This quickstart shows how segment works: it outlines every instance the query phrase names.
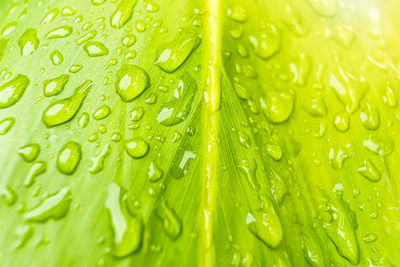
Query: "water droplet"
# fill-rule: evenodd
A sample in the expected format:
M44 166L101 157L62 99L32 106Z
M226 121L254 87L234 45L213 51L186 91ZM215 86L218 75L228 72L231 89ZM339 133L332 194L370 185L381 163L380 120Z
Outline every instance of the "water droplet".
M303 253L306 260L312 267L321 267L326 266L325 263L324 256L323 252L322 252L319 244L319 240L316 240L316 234L314 238L310 238L313 236L311 235L302 234L301 236Z
M253 45L255 52L260 58L265 60L268 59L276 53L277 53L280 47L281 39L281 35L278 29L275 25L271 24L267 24L263 30L250 34L249 39L250 43Z
M194 80L191 76L187 75L183 75L178 81L173 93L172 99L168 102L161 105L161 109L157 116L156 120L161 124L165 126L173 126L178 124L182 122L186 119L190 112L195 93L197 86Z
M7 206L11 206L15 204L17 200L18 197L15 191L10 186L6 186L0 191L0 195L4 200L4 201Z
M358 109L360 100L364 96L367 91L369 87L367 82L364 77L357 78L351 74L344 71L344 70L340 68L333 72L330 76L329 80L329 84L334 90L338 98L345 106L347 112L352 113Z
M372 107L369 103L366 103L364 108L363 109L360 113L360 118L362 123L365 128L372 131L378 129L380 125L380 118L378 109L376 107Z
M348 112L344 111L340 112L335 116L334 122L334 125L337 130L341 132L345 132L349 129L350 125L350 115Z
M72 201L72 194L69 188L63 188L57 193L50 195L44 199L36 207L24 214L24 219L26 222L41 223L48 221L50 219L58 220L66 216L69 210L70 205Z
M242 23L247 21L247 13L245 9L241 6L239 6L235 5L234 7L228 8L226 13L229 18L237 22L242 22Z
M251 160L244 160L240 161L239 166L238 164L239 169L245 176L247 181L251 188L252 188L257 191L260 187L260 186L256 178L256 174L257 168L258 167L257 162L253 159Z
M110 25L116 28L120 28L123 26L131 19L134 7L135 7L137 0L122 0L118 5L116 9L113 13L110 18Z
M368 139L364 140L363 141L363 146L375 154L381 156L386 156L392 153L394 148L394 143L392 139L391 138L387 136L383 139L379 139L375 137L371 134Z
M39 40L37 37L37 33L36 29L30 28L25 31L19 39L18 42L19 47L20 45L21 50L21 54L24 56L32 54L38 48L39 44Z
M59 94L63 91L64 87L68 81L69 79L69 75L62 75L52 79L46 80L43 83L43 92L44 96L49 97L54 96Z
M100 120L105 118L111 113L111 109L106 105L104 104L98 108L93 115L93 118L96 120Z
M263 108L264 114L268 120L272 123L280 123L284 122L289 119L289 118L292 113L294 106L294 102L295 96L294 91L284 91L268 90L265 94L264 98L261 99L261 107Z
M15 233L18 237L18 240L14 243L13 247L17 250L23 248L33 235L33 227L30 225L20 225L15 228Z
M304 36L308 32L308 28L304 22L304 21L300 14L296 8L289 4L285 4L285 11L284 20L289 30L294 34L300 37Z
M135 29L139 32L143 32L145 31L147 26L146 25L142 20L137 20L135 23Z
M172 240L176 240L178 238L182 231L182 224L180 220L177 216L175 212L169 207L167 205L165 201L163 201L157 208L156 212L157 216L161 219L163 223L163 227L164 231Z
M338 5L337 0L308 0L307 2L309 3L316 13L320 15L321 16L329 17L333 16L337 13L338 9Z
M19 74L15 77L15 78L8 82L0 86L0 109L8 108L9 107L17 103L24 93L30 82L27 76Z
M330 216L329 220L323 220L323 228L329 239L334 243L337 250L340 255L345 258L354 265L357 265L359 262L359 248L357 240L355 233L357 226L356 218L354 212L348 207L340 196L335 193L330 200L327 211L324 211Z
M55 50L50 54L50 59L55 66L60 65L63 61L63 55L59 52L61 51Z
M151 0L146 0L145 3L145 7L148 12L155 12L159 11L159 5L153 1Z
M251 147L251 143L250 138L247 133L243 132L245 131L240 130L238 133L239 141L240 144L244 147L248 149Z
M69 72L74 73L75 73L79 72L82 68L84 66L80 65L73 65L69 68Z
M124 65L117 71L117 81L115 85L117 92L121 98L125 102L129 102L133 100L142 94L144 90L150 87L150 82L148 74L143 69L138 66L134 65Z
M129 47L136 43L136 38L133 34L129 34L131 35L124 36L121 41L122 45L126 47Z
M321 95L318 95L316 96L306 100L305 102L304 108L310 115L315 117L319 116L323 117L326 116L327 112L328 112L327 109L326 105Z
M371 243L377 240L377 236L373 233L369 233L365 235L364 235L363 239L366 244Z
M280 147L280 146L273 144L267 144L266 146L266 150L269 156L276 161L279 161L281 159L282 155L282 151Z
M164 46L161 50L162 51L159 56L155 63L159 68L166 72L171 73L175 71L187 60L190 55L199 45L201 41L199 34L195 31L191 29L183 29L180 33L174 40Z
M362 166L357 169L358 172L363 176L369 180L373 182L377 182L381 179L380 174L378 170L371 160L365 160Z
M64 38L68 36L72 33L73 30L72 27L68 26L69 25L66 25L59 27L52 30L47 33L45 37L47 39L51 39Z
M40 145L37 143L31 143L18 148L18 154L27 162L31 162L35 160L36 160L39 155L40 151Z
M344 161L350 157L348 153L345 151L339 148L340 149L331 148L329 151L329 160L331 164L334 169L340 169L343 167Z
M143 117L144 113L144 109L141 107L137 107L135 108L129 112L129 117L131 121L138 121Z
M53 9L46 13L46 14L43 19L42 18L41 24L46 24L52 22L57 16L59 12L59 9L57 8L55 8Z
M8 133L10 131L14 124L16 120L12 117L8 117L0 121L0 135L4 135Z
M76 11L76 9L67 6L67 7L62 8L61 13L62 16L71 16L75 15Z
M84 99L85 99L93 85L93 81L87 80L74 90L73 96L59 100L58 100L48 106L44 111L42 117L43 121L47 127L53 127L64 123L72 119L76 114L81 106Z
M390 85L388 85L382 96L383 102L387 105L392 108L395 108L397 105L397 99L396 95Z
M97 31L95 30L93 30L88 33L82 36L77 42L78 45L80 45L92 39L97 35Z
M109 51L101 42L93 41L89 41L85 43L84 48L85 52L91 57L97 57L106 55L110 52Z
M1 32L1 36L3 36L3 37L11 33L16 28L17 24L17 22L15 21L9 23L4 26Z
M103 4L106 0L91 0L92 4L95 5L99 5Z
M152 161L149 166L148 171L148 178L150 182L155 182L161 179L163 175L163 170L158 167L154 162L155 161Z
M173 160L172 165L170 168L167 176L171 176L175 179L180 179L184 177L188 172L192 161L196 158L196 154L195 154L191 151L181 151L176 154L176 155ZM181 135L177 133L176 138L176 139L180 139Z
M293 75L294 75L293 82L296 85L302 87L306 85L307 79L313 65L313 63L312 59L309 55L304 53L300 53L297 59L293 62L289 64L289 67Z
M64 145L59 152L57 158L57 167L59 171L65 174L69 175L73 174L78 166L82 156L81 145L73 141L70 141L65 144Z
M91 157L92 165L89 169L89 171L91 174L95 174L103 170L106 157L111 153L111 146L112 145L108 144L106 145L105 145L99 155L95 157Z
M135 252L141 248L144 225L141 216L130 216L123 200L126 194L117 184L113 183L109 185L107 199L105 205L109 213L113 234L112 252L117 257L124 257Z
M281 223L280 219L277 214L273 205L268 199L264 199L263 204L263 208L255 211L249 212L246 217L246 224L249 231L256 237L269 247L272 248L277 248L281 242L283 237L283 232Z
M29 187L33 185L37 177L47 171L47 163L43 161L36 161L32 166L24 182L24 186L27 187Z
M140 137L136 137L128 140L124 142L124 147L126 151L131 157L136 159L144 157L148 152L149 150L149 144L141 138Z
M87 112L83 112L85 113L82 113L78 120L78 123L79 127L84 128L88 125L90 116L89 115Z

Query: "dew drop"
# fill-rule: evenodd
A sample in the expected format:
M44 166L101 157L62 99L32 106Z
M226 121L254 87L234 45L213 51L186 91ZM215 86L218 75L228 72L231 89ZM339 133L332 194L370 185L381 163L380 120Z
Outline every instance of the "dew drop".
M12 106L18 102L24 93L30 82L27 76L19 74L15 77L15 78L8 82L0 86L0 109L4 109L9 107Z
M56 164L59 171L65 174L69 175L73 174L78 166L82 156L81 145L73 141L69 141L62 147L58 154Z
M62 75L52 79L46 80L43 83L43 92L44 96L49 97L54 96L59 94L63 91L64 87L68 81L69 79L69 75Z
M149 150L149 144L141 138L140 137L136 137L128 140L124 142L124 147L126 151L132 158L137 159L144 157L148 152Z
M39 40L37 37L37 33L36 29L30 28L25 31L19 39L18 42L19 47L20 45L21 50L21 54L24 56L32 54L38 48L39 44Z
M144 90L150 87L150 82L149 77L145 70L144 70L138 66L134 65L124 65L117 71L117 80L115 85L117 92L121 98L125 102L129 102L133 100L142 94Z
M94 41L89 41L85 43L84 48L85 52L91 57L98 57L106 55L110 52L109 51L105 46L105 45L100 42Z
M47 33L45 37L47 39L53 39L64 38L68 36L72 33L73 30L72 27L68 26L69 25L66 25L59 27L52 30Z
M36 160L39 155L40 151L40 145L37 143L31 143L18 148L18 154L27 162L31 162L35 160Z

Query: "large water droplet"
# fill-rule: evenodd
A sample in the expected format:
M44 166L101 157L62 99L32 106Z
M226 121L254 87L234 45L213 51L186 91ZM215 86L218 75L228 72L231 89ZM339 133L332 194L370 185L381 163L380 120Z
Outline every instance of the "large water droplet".
M106 55L110 52L109 51L105 45L103 43L95 41L89 41L85 43L84 48L85 52L91 57L98 57Z
M69 25L66 25L59 27L52 30L46 34L45 38L48 39L53 39L64 38L68 36L72 33L73 30L72 27L68 26Z
M69 75L62 75L52 79L46 80L43 83L43 92L46 97L50 97L53 96L60 94L63 90L66 83L67 83L69 79Z
M37 143L31 143L18 148L18 154L27 162L31 162L35 160L36 160L39 155L40 151L40 145Z
M172 126L180 123L184 121L187 117L189 115L197 86L193 78L188 75L183 75L178 81L172 97L174 97L170 101L161 105L161 110L158 114L156 120L161 124L165 126Z
M8 108L9 107L17 103L24 93L30 82L27 76L19 74L15 77L15 78L8 82L0 86L0 109Z
M167 44L162 48L159 56L155 63L159 67L166 72L171 73L178 69L187 59L190 55L199 45L201 40L199 34L195 30L191 29L184 29L179 34L174 40Z
M72 96L64 99L58 100L48 106L44 111L42 117L43 121L47 127L53 127L64 123L70 120L74 117L81 106L84 99L85 99L93 85L93 81L87 80L78 87L75 90Z
M58 220L64 217L68 212L70 205L72 201L72 195L71 191L67 188L62 188L58 193L51 195L47 197L40 203L36 207L29 211L24 215L24 220L28 222L32 222L37 223L45 222L50 219Z
M271 24L267 24L262 30L254 33L250 34L249 39L250 43L253 45L256 55L265 60L277 53L280 47L281 40L281 36L279 30L275 25Z
M120 28L123 26L131 19L134 7L135 7L137 0L122 0L118 5L116 9L113 13L110 18L110 25L116 28Z
M21 50L21 54L24 56L32 54L38 48L39 44L39 40L37 37L37 33L36 29L30 28L25 31L19 39L18 42L19 47L20 45Z
M277 248L281 242L283 237L283 232L281 222L279 218L271 201L264 199L263 208L259 210L253 211L248 213L246 217L246 224L250 232L259 239L270 248Z
M81 159L82 152L81 151L81 145L73 141L68 141L61 149L57 157L57 167L59 171L65 174L70 175L74 173Z
M121 98L125 102L129 102L133 100L142 94L144 90L150 86L150 82L149 77L145 70L144 70L138 66L134 65L124 65L117 71L117 80L115 85L117 92Z
M137 251L141 247L143 232L143 219L139 216L130 216L126 208L126 206L123 200L125 194L117 184L113 183L109 185L107 199L105 205L109 213L113 234L113 245L112 243L113 254L117 257L124 257Z
M289 119L289 118L292 113L294 106L295 95L293 91L284 91L268 90L265 94L264 98L261 99L261 107L263 108L264 114L268 120L272 123L280 123L284 122Z
M126 151L131 157L136 159L144 157L148 152L149 150L149 144L141 138L140 137L136 137L128 140L124 142L124 147Z

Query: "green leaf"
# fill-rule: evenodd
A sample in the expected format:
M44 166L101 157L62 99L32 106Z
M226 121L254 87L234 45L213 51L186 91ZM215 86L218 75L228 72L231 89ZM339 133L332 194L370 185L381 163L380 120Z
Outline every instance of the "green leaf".
M398 146L397 137L399 132L397 100L399 83L397 14L400 9L399 1L275 0L211 0L197 1L175 0L75 0L65 1L43 0L0 1L0 195L4 198L0 202L0 262L5 266L365 266L396 266L400 261L400 234Z

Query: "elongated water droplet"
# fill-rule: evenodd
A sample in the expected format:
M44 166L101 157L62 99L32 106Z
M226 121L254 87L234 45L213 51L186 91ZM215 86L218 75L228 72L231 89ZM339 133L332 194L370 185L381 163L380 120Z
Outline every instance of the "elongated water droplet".
M266 147L267 152L270 157L276 161L279 161L281 159L282 155L282 151L280 147L280 146L272 144L267 144Z
M15 21L9 23L4 26L1 32L1 36L3 36L3 37L9 34L16 28L17 24L17 22Z
M129 102L133 100L142 94L144 90L150 87L150 82L149 77L145 70L144 70L138 66L134 65L124 65L117 71L117 80L115 85L117 92L121 98L125 102Z
M134 7L135 7L137 0L122 0L118 5L116 9L113 13L110 18L110 25L116 28L120 28L123 26L131 19Z
M368 244L369 243L371 243L377 240L377 236L373 233L370 233L366 234L363 238L364 242Z
M89 115L87 112L83 112L85 113L82 113L78 120L78 123L79 127L84 128L88 125L90 116Z
M269 247L272 248L277 248L281 242L283 237L283 232L281 222L279 218L271 201L265 199L262 209L254 211L248 213L246 217L246 224L249 231L256 237Z
M11 129L15 123L16 119L12 117L8 117L0 121L0 135L4 135L8 133Z
M323 219L323 228L330 240L334 243L337 250L340 255L345 258L351 263L355 265L359 263L359 248L357 240L355 233L355 229L357 228L357 224L355 215L352 210L348 207L340 196L335 193L331 199L329 203L328 210L324 213L330 214L329 219Z
M249 39L250 42L254 48L255 52L260 58L265 60L268 59L276 53L277 53L280 48L281 39L281 35L278 29L275 25L271 24L267 24L262 30L254 33L250 34Z
M17 226L15 230L15 234L18 236L18 240L13 244L14 248L18 250L19 249L23 248L33 235L33 227L30 225L19 225L21 226Z
M33 185L34 184L37 177L47 171L47 163L43 161L36 161L32 166L26 178L25 177L24 185L25 187L29 187Z
M199 35L195 30L191 29L184 29L179 34L174 40L167 44L162 48L159 56L155 63L157 66L166 72L171 73L177 70L188 58L193 51L200 45L201 39Z
M21 50L21 54L24 56L32 54L38 48L39 44L39 40L37 37L37 33L36 29L30 28L25 31L19 39L18 42L19 47L20 45Z
M381 179L380 174L378 170L371 160L365 160L362 166L357 169L358 172L363 176L369 180L373 182L377 182Z
M138 121L143 117L144 113L144 109L141 107L137 107L135 108L129 112L129 117L131 121Z
M180 220L177 216L175 212L169 207L167 206L166 202L163 201L157 209L156 212L157 216L162 220L164 232L173 240L175 240L178 238L182 231L182 224Z
M97 30L93 30L88 33L82 36L77 42L78 45L80 45L94 38L97 34Z
M41 24L46 24L52 22L57 16L59 12L59 9L57 8L53 8L55 9L50 10L44 17L41 22Z
M15 77L15 78L8 82L0 86L0 109L8 108L9 107L17 103L24 93L30 82L27 76L19 74Z
M124 147L126 151L131 157L136 159L144 157L148 152L149 150L149 144L141 138L140 137L136 137L126 141L125 140Z
M64 99L58 100L48 106L44 111L42 117L43 121L47 127L53 127L64 123L72 119L76 114L81 106L84 99L85 99L93 85L93 81L87 80L78 87L75 90L72 96Z
M136 37L134 35L130 34L131 35L124 36L121 41L122 45L126 47L129 47L133 45L136 41Z
M61 13L62 16L71 16L75 15L76 11L77 10L71 7L65 6L67 7L62 8Z
M52 79L46 80L43 83L43 92L44 96L49 97L54 96L59 94L63 91L64 87L68 81L69 79L69 75L62 75Z
M59 171L65 174L69 175L73 174L78 166L82 156L81 145L73 141L70 141L65 144L64 145L59 152L57 158L57 167Z
M95 5L99 5L103 4L106 0L91 0L92 4Z
M35 207L24 215L24 220L28 222L38 223L42 223L47 221L50 219L58 220L66 216L69 210L70 205L72 201L72 194L69 188L63 188L57 193L51 195L47 197L40 203Z
M311 233L310 235L302 234L301 237L303 253L306 260L312 267L321 267L325 266L324 254L323 253L319 244L319 240L315 240L316 238L315 236L313 239Z
M66 25L59 27L52 30L47 33L45 37L47 39L53 39L64 38L68 36L72 33L73 30L72 27L68 26L69 25Z
M135 252L141 248L144 225L141 216L130 216L127 210L123 200L125 194L117 184L113 183L109 185L107 199L105 205L109 213L111 226L112 226L113 234L112 252L117 257L124 257Z
M85 52L91 57L98 57L106 55L110 52L109 51L105 46L103 43L95 41L89 41L85 43L84 48Z
M155 163L156 162L152 161L149 166L148 171L148 178L150 182L155 182L161 179L163 175L163 170L158 167Z
M261 107L263 108L264 114L268 120L272 123L280 123L284 122L288 120L293 111L294 105L295 96L293 91L282 91L282 92L274 90L268 90L265 95L261 100Z
M40 151L40 145L37 143L30 143L32 144L28 144L19 148L18 149L18 154L27 162L31 162L35 160L36 160L39 155Z
M111 152L111 146L112 145L108 144L104 146L103 149L98 156L94 157L91 157L92 165L89 170L89 171L91 174L95 174L101 171L104 167L104 163L106 158Z
M161 105L161 110L158 114L156 120L161 124L165 126L172 126L178 124L182 122L186 119L189 114L191 110L192 104L197 86L193 78L188 75L183 75L178 81L176 87L174 91L172 100L168 102Z

